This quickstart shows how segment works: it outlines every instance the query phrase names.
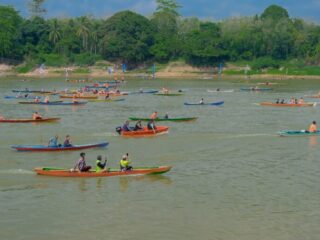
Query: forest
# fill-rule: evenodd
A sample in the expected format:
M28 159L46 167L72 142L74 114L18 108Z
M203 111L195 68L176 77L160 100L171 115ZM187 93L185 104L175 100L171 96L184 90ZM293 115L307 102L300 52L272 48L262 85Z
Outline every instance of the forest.
M250 62L250 66L257 69L268 68L279 68L282 63L295 61L302 65L313 66L318 65L320 58L320 25L295 18L291 18L287 10L280 6L274 5L269 6L259 15L243 17L236 17L219 21L202 20L195 17L182 17L178 11L181 7L176 0L157 0L157 8L151 16L144 16L129 10L118 12L106 19L96 18L90 15L73 18L45 18L46 12L51 10L43 7L46 0L30 0L29 5L29 17L23 17L14 7L0 5L0 59L1 63L18 64L24 63L27 68L44 63L49 66L66 66L70 65L89 66L100 60L105 60L115 63L126 63L129 69L155 63L165 63L175 60L182 60L189 64L199 67L217 66L222 63L229 62Z

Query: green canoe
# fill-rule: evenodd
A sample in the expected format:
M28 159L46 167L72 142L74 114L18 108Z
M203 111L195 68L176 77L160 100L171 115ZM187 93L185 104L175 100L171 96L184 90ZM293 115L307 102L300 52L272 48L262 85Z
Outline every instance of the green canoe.
M197 120L197 117L182 117L178 118L157 118L153 120L156 121L171 121L176 122L189 121L193 121ZM149 121L152 119L148 118L131 117L129 117L130 120L137 121L139 120L144 121Z

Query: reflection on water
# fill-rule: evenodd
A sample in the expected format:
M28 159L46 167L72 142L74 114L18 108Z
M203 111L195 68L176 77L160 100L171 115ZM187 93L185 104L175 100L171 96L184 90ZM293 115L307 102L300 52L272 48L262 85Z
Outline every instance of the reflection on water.
M318 143L318 137L316 136L312 136L309 138L309 142L310 150L313 149L313 151L315 147L316 147Z

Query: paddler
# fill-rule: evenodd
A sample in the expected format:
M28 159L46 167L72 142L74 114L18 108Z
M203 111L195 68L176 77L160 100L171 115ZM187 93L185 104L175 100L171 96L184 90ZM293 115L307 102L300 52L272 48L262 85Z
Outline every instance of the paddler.
M204 99L202 97L199 103L200 104L204 104Z
M97 156L96 165L96 169L95 169L97 173L102 171L106 171L106 167L105 169L107 161L107 157L106 156L103 164L102 161L102 156L100 155Z
M73 94L72 99L73 104L74 103L78 103L77 99L77 95L75 94Z
M64 143L63 142L63 147L72 147L72 145L70 135L66 135Z
M121 129L123 130L121 131L132 131L131 127L129 126L130 122L127 120L124 125L123 125Z
M42 119L42 117L38 112L34 112L32 118L33 120Z
M80 154L80 158L75 165L73 170L76 171L77 169L81 172L86 172L90 170L91 168L91 166L86 165L85 157L85 153L83 152L81 153Z
M50 101L49 96L46 96L44 100L45 103L49 103L49 99Z
M58 135L56 135L50 139L48 143L48 147L59 147L58 140Z
M137 131L143 129L142 124L140 119L139 121L137 121L136 125L135 123L134 131Z
M298 101L298 104L304 104L304 100L302 96Z
M34 100L34 102L40 102L40 99L37 95Z
M122 171L126 171L134 169L131 167L133 166L130 166L131 161L129 160L128 153L125 155L123 155L121 160L120 161L120 170Z
M150 119L155 119L159 116L158 115L157 111L153 112L150 116Z
M311 125L309 127L309 131L310 133L314 133L317 132L317 128L316 121L313 121Z
M153 119L152 119L148 122L147 127L150 131L151 130L155 131L156 129L155 123Z

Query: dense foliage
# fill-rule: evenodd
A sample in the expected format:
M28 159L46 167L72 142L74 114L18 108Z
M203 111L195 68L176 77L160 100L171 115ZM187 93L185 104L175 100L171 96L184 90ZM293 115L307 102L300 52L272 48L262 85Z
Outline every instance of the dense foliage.
M311 64L318 64L320 59L320 26L305 21L301 19L291 19L286 9L276 5L270 5L260 16L231 18L220 22L205 21L194 18L182 18L179 14L179 4L174 0L157 0L158 7L150 19L130 11L119 12L107 19L98 19L87 16L67 19L63 18L43 19L46 10L42 7L43 0L32 0L30 4L31 18L23 19L14 8L9 6L0 6L0 57L2 62L11 59L30 62L37 64L44 63L55 66L64 66L69 64L86 65L94 64L96 60L103 59L118 63L126 63L130 67L155 61L164 62L176 59L182 59L196 66L214 66L226 61L256 61L254 68L277 67L280 61L292 59L299 59Z

